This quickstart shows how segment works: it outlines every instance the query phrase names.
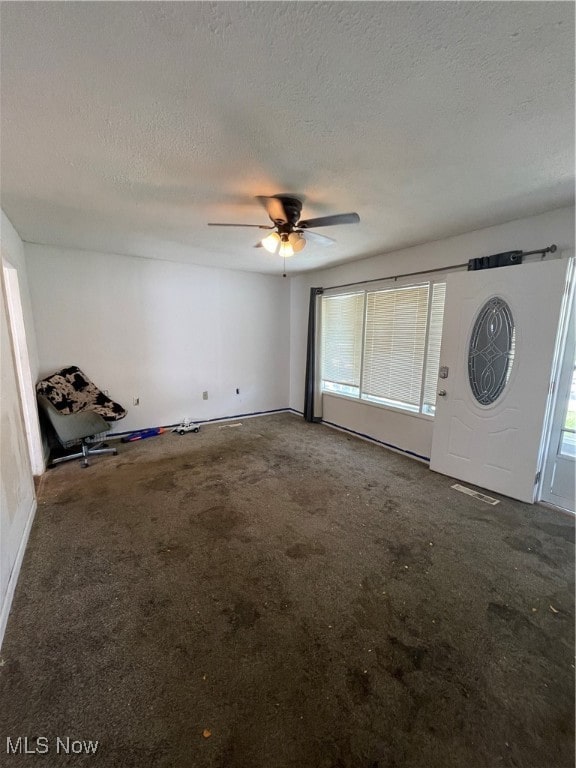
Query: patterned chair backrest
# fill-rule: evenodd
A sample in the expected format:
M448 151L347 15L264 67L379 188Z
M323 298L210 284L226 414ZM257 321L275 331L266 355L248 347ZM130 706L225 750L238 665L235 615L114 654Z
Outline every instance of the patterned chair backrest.
M71 414L86 410L94 411L108 421L114 421L124 418L126 411L122 406L112 400L94 385L77 366L69 366L42 380L36 386L37 393L43 396L62 414Z

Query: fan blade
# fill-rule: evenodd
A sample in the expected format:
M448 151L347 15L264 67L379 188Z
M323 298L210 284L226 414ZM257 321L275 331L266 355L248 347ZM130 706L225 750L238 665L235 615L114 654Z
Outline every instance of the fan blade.
M256 196L257 198L266 210L271 220L277 224L284 224L288 223L288 218L282 200L277 197Z
M239 224L233 223L215 223L209 222L208 226L233 227L245 227L258 228L267 230L274 229L274 226L265 225L247 224L237 223Z
M306 240L322 246L329 246L337 242L333 239L317 233L306 230L301 233Z
M341 214L310 219L301 221L297 224L298 228L307 229L313 227L331 226L333 225L359 223L360 219L359 215L356 213L348 213L344 214Z

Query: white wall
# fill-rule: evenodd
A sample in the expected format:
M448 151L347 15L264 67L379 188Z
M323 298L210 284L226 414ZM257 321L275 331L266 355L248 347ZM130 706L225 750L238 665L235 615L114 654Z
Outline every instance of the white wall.
M187 416L200 420L288 407L289 394L289 281L282 278L131 257L25 244L38 342L40 377L69 365L77 365L100 387L129 410L128 416L115 426L116 432L174 423ZM140 397L140 406L133 406L134 397ZM206 389L210 395L205 402L201 396Z
M310 286L329 287L358 281L375 279L466 263L469 259L516 249L527 251L555 243L560 251L557 255L568 256L574 254L574 208L563 208L525 219L518 220L454 237L351 263L330 269L308 273L291 279L290 316L290 406L301 412L303 408L309 293ZM433 421L424 417L401 413L343 398L323 395L324 419L390 444L402 450L429 457L432 443Z
M20 565L36 505L33 477L27 443L8 314L6 303L3 269L0 269L0 488L0 644L3 636ZM9 256L12 266L20 266L22 278L21 285L26 285L22 247L21 241L9 221L2 212L0 235L2 261ZM24 294L21 301L30 307L29 300ZM34 342L30 345L35 349Z

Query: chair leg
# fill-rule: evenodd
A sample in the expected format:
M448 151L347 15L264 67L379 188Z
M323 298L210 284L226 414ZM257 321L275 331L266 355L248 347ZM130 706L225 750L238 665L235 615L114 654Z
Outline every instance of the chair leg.
M54 459L50 460L49 466L52 466L72 460L83 457L83 451L78 452Z
M98 448L94 449L88 449L88 455L109 454L113 455L117 455L117 449L113 448Z
M98 447L90 448L91 444L84 441L82 441L81 451L62 457L54 459L50 462L50 466L54 466L61 463L76 459L81 459L81 465L83 469L89 466L88 458L92 455L105 455L103 454L117 455L117 449L113 448L102 448ZM97 446L102 445L102 443L98 443Z

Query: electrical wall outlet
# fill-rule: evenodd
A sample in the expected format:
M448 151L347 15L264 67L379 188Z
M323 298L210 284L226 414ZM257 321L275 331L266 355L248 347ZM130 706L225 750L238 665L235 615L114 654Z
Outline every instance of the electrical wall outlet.
M204 391L202 395L203 400L208 400L208 391Z

